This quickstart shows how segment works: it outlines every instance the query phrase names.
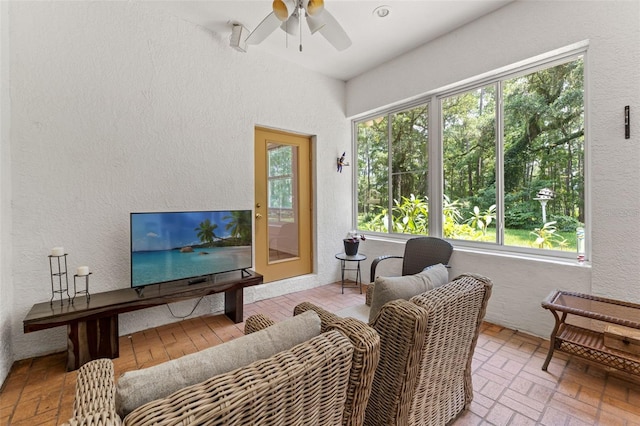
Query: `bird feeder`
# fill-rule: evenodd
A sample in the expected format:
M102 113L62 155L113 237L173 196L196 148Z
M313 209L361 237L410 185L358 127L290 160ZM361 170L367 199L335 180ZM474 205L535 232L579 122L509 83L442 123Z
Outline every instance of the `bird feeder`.
M542 209L542 222L543 224L547 222L546 217L546 206L548 201L554 199L554 193L551 189L547 188L543 188L537 193L537 197L533 199L540 202Z

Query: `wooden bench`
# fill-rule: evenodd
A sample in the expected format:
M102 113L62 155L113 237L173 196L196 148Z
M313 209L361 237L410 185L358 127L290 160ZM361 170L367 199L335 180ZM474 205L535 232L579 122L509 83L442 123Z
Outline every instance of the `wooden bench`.
M239 271L235 272L215 275L201 283L190 284L186 281L151 285L147 286L142 290L131 288L120 289L91 295L90 299L79 297L72 302L68 300L63 303L45 302L34 305L23 321L23 325L25 333L66 325L68 333L67 346L67 371L75 370L88 361L100 358L118 358L119 352L118 314L165 304L225 292L225 314L236 323L243 322L243 291L245 287L262 284L263 276L249 270L247 276Z

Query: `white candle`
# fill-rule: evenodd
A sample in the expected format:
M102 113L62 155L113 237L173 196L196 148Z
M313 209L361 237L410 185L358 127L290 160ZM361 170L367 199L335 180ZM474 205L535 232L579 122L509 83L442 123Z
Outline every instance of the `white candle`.
M64 254L64 248L62 247L55 247L51 249L51 255L54 256L63 256Z
M89 275L89 267L87 266L81 266L77 268L77 270L76 274L79 276L84 276Z

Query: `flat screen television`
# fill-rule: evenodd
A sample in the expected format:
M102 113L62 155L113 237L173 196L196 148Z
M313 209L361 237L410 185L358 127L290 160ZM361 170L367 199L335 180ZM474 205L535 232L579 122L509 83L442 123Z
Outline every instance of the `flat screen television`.
M252 267L252 214L250 210L227 210L221 211L149 212L130 213L131 280L131 287L140 288L148 285L176 281L188 280L192 283L205 281L207 276L238 270L244 270Z

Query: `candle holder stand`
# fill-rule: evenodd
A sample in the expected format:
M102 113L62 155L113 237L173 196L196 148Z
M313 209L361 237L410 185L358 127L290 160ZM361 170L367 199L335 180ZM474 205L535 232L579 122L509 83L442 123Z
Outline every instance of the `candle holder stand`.
M49 260L51 276L51 286L52 296L50 302L51 306L55 298L56 294L60 294L60 304L63 305L63 293L67 293L67 298L71 299L68 290L69 286L67 272L67 253L59 256L50 255L48 256ZM58 289L55 288L55 282L57 279ZM57 265L57 269L53 269L55 265Z
M73 303L75 298L77 294L85 294L87 303L88 303L90 299L89 286L89 277L92 273L90 272L86 275L79 275L75 274L74 277L74 295L72 299L71 298L71 303ZM76 280L81 278L85 278L85 289L83 290L77 290L76 284Z

